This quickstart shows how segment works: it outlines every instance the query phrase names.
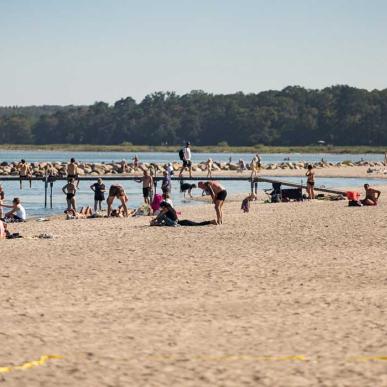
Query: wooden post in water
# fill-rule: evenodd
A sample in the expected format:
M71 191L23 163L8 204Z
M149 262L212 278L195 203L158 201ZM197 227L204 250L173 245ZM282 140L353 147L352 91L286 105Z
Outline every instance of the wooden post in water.
M44 181L45 189L45 208L47 208L47 195L48 191L47 193L48 187L48 178L46 174Z
M53 183L51 180L50 185L50 207L52 210L53 206Z

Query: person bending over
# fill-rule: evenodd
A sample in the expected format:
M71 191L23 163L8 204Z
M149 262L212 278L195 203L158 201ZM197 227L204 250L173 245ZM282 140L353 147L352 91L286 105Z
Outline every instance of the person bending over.
M217 219L217 224L223 224L223 208L224 202L227 196L227 191L219 182L215 181L208 181L206 182L199 182L197 186L210 195L213 201L215 208Z
M378 200L381 194L381 191L374 189L369 186L369 184L364 184L365 194L365 199L361 200L361 203L365 206L376 206L378 202Z
M126 203L128 200L128 198L123 187L122 186L117 184L114 184L110 186L108 199L107 200L107 207L108 205L107 216L111 216L112 209L112 205L115 198L118 198L121 202L121 204L124 216L127 217L128 215L128 211Z

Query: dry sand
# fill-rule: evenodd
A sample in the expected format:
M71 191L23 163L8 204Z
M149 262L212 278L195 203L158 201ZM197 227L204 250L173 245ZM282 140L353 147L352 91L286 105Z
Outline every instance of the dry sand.
M147 218L126 219L54 220L43 223L32 221L22 225L10 225L11 231L19 231L26 237L48 232L56 237L52 240L23 239L0 241L1 270L0 275L0 383L9 386L373 386L387 386L387 361L377 357L387 355L386 309L387 305L387 186L378 207L349 208L345 201L271 204L254 203L249 214L240 214L239 203L225 203L225 225L191 228L149 228ZM30 369L1 373L1 367L38 359L45 354L63 355L63 359ZM204 204L183 209L182 218L205 219L214 218L212 206ZM373 361L358 356L373 356Z

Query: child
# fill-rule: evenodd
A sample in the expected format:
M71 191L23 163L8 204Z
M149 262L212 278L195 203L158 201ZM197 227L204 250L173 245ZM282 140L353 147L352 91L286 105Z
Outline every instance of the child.
M256 195L253 193L252 193L244 199L243 200L241 206L241 211L242 209L244 213L248 213L250 208L250 202L254 200L256 200Z
M93 192L94 190L94 210L96 213L99 206L99 210L102 211L102 203L105 199L104 192L105 194L106 189L101 178L98 178L97 182L91 185L90 187Z

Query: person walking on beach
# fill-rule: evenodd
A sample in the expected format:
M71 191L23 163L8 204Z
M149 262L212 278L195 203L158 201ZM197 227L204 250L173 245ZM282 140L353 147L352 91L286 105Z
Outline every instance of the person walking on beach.
M72 209L76 212L76 201L75 197L77 190L74 179L72 177L65 186L63 186L62 190L63 192L66 196L67 206L67 210L65 211L68 211Z
M108 208L107 212L107 216L110 217L112 213L112 205L114 201L115 198L118 198L121 202L121 206L119 207L123 210L123 214L126 218L128 215L128 209L126 204L128 200L128 198L123 187L122 186L117 184L114 184L110 186L108 199L107 200L107 204Z
M223 208L224 202L227 196L227 191L219 182L215 181L209 181L205 182L199 182L197 186L210 195L213 201L215 208L217 219L217 224L219 225L223 223Z
M79 184L78 167L74 158L72 158L71 157L70 162L67 166L67 179L69 182L72 178L76 183L76 188L79 188Z
M376 206L378 202L378 200L381 194L381 191L374 189L369 186L369 184L364 184L365 194L365 199L361 200L361 203L365 206Z
M185 146L179 153L179 155L181 159L183 162L183 164L179 174L179 177L182 177L184 172L187 167L188 169L190 178L192 178L192 166L191 157L190 142L187 142Z
M314 169L312 165L308 165L308 169L306 173L307 179L307 190L308 198L311 199L315 199L314 187L315 183L315 174Z
M0 218L3 218L3 207L1 207L1 206L3 203L5 199L5 193L1 184L0 187Z
M209 158L206 163L207 171L207 178L212 178L213 161L212 158Z
M29 180L29 185L31 189L32 185L32 173L30 165L29 165L23 158L17 166L18 172L19 170L19 175L20 189L22 189L22 181L25 180Z
M96 213L99 206L99 210L102 211L102 203L105 199L105 194L104 196L105 190L106 192L105 186L101 178L98 178L97 182L91 185L90 187L93 192L94 190L94 210Z
M143 185L143 193L144 203L149 204L150 204L150 198L153 185L153 177L149 174L147 170L144 169L143 173L143 177L141 177L135 180L136 182L144 184Z
M17 222L24 222L26 219L26 211L24 207L22 206L21 201L21 200L17 197L13 199L12 204L13 205L9 205L1 204L1 207L10 208L11 210L7 213L5 214L4 218L1 219L4 220L9 220Z

